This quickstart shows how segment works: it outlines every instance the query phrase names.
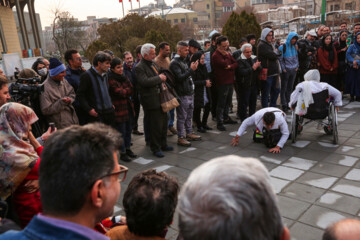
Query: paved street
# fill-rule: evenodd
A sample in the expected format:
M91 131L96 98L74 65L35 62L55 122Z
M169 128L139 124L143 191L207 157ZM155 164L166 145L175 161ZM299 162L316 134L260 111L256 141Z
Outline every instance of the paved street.
M235 147L230 146L231 137L235 135L239 125L227 125L227 132L213 130L201 135L203 140L198 142L193 142L191 148L176 146L177 136L168 137L168 143L175 148L174 152L168 153L161 159L152 156L149 148L145 146L144 136L133 136L133 151L141 157L132 162L123 164L129 167L127 180L122 185L122 192L118 203L115 209L116 213L122 213L122 198L128 183L135 174L144 169L155 168L177 177L181 185L185 182L192 169L213 158L232 154L244 157L253 157L261 160L270 172L273 186L277 194L279 206L285 223L289 228L293 239L302 240L321 239L324 228L329 224L343 218L360 218L360 102L349 103L345 98L344 105L340 110L338 115L339 123L338 129L339 135L339 145L332 144L332 137L325 134L323 130L317 130L315 123L307 124L295 145L289 140L280 154L275 155L268 152L264 145L253 143L252 138L252 129L248 129L246 135L240 138L239 146ZM178 218L176 214L173 224L165 238L175 240L178 233ZM215 129L216 125L209 116L209 125ZM290 113L287 119L290 125ZM235 120L235 114L231 114Z

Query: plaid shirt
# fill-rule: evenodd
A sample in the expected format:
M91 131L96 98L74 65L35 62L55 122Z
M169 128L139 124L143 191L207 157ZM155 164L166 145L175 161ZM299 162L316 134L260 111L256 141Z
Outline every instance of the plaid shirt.
M115 112L116 122L122 123L128 121L129 119L129 114L134 114L132 101L130 99L133 93L133 87L130 81L127 78L125 81L121 82L113 78L109 78L109 91L112 102L115 108Z

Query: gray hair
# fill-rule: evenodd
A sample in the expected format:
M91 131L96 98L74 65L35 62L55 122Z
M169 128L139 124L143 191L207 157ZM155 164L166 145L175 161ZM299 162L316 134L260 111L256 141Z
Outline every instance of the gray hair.
M243 45L242 44L241 51L242 52L244 52L246 48L250 48L252 51L252 45L248 43L247 43Z
M143 58L145 54L148 55L149 55L150 51L150 49L156 49L156 48L153 44L149 43L144 43L146 44L142 45L141 50L141 54Z
M94 57L93 60L93 66L98 66L98 62L102 63L106 61L110 61L112 60L110 54L107 53L103 51L98 51Z
M192 172L184 185L180 194L179 205L179 225L180 233L185 240L194 240L237 239L245 240L258 239L266 240L281 239L283 231L283 226L279 210L276 204L276 199L275 194L270 184L270 178L266 169L259 160L251 158L243 158L233 155L217 158L205 163L198 167Z
M180 41L178 42L176 48L177 46L177 49L184 47L188 47L189 46L187 42L183 41Z

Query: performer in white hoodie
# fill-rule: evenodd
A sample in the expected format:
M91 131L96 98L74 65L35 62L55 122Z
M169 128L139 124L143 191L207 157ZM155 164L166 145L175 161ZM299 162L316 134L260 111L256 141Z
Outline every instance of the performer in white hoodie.
M314 69L308 71L304 76L305 81L298 84L295 89L292 93L290 97L289 107L293 109L293 106L296 102L295 113L298 115L305 115L310 104L314 103L312 94L315 94L327 89L330 97L334 98L334 104L338 112L340 106L342 106L342 97L341 92L327 83L323 82L320 82L320 74L318 70Z

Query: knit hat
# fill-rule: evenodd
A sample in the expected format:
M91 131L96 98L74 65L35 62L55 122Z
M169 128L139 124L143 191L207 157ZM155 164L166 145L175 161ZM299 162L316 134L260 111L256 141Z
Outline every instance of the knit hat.
M65 65L60 62L57 58L50 58L50 62L49 69L50 77L56 76L57 75L61 73L66 70L66 69Z
M188 47L194 47L200 50L201 50L201 46L196 40L192 39L190 40L188 45L190 46Z

